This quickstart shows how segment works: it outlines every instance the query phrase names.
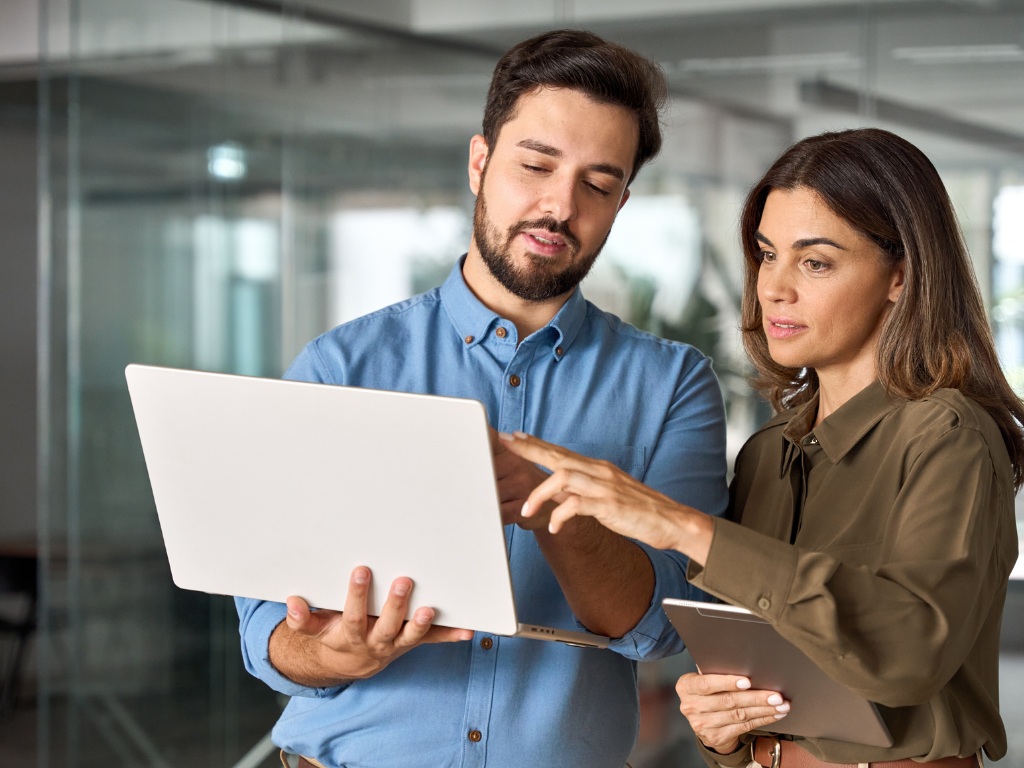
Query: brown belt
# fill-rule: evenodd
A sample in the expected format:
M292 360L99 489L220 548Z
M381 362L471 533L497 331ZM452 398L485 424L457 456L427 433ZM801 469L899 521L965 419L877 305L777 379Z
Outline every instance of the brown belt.
M325 768L322 764L310 758L298 756L298 761L296 764L296 768ZM289 768L290 763L287 755L284 750L281 750L280 755L281 763L285 768Z
M857 768L857 764L843 764L829 763L818 759L790 740L781 740L769 737L757 737L753 749L754 761L764 768ZM976 756L968 757L946 757L924 763L908 758L899 760L874 762L870 763L871 768L939 768L979 768L980 762Z

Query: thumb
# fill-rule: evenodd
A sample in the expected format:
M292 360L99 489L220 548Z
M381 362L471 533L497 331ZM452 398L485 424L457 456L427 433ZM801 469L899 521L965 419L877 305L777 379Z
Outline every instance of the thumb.
M310 609L306 601L299 597L291 596L286 601L287 614L286 619L287 626L293 631L301 634L310 635L316 634L319 629L319 618Z

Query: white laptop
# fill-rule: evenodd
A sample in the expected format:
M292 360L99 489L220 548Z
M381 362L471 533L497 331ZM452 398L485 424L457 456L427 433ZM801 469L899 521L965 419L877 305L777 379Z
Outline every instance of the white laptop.
M593 647L607 647L608 638L570 630L523 624L517 620L484 407L474 400L315 384L131 364L125 372L173 579L179 588L283 602L288 595L301 596L314 607L342 610L352 569L361 564L372 569L371 614L379 614L393 578L406 575L415 582L409 614L421 605L436 609L435 624L510 636L522 636Z

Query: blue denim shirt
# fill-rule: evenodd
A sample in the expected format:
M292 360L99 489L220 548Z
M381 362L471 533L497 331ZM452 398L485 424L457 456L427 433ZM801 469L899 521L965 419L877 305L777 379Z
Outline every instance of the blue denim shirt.
M287 371L286 378L479 399L486 407L490 423L501 432L526 431L584 454L606 459L670 497L712 514L723 514L727 503L724 410L720 389L709 360L694 348L642 332L587 302L578 289L548 325L520 341L515 326L483 306L463 281L460 260L443 286L333 329L311 342ZM268 661L268 640L285 613L283 604L237 599L245 668L275 689L292 697L272 733L275 743L294 753L314 757L328 766L574 766L622 768L638 734L636 660L657 658L683 650L660 606L663 597L701 597L685 580L686 557L641 545L653 565L657 586L648 612L630 633L612 642L609 650L583 649L546 641L498 637L417 647L371 678L330 689L305 688L281 676ZM506 540L520 621L580 629L531 532L506 525ZM472 730L483 735L477 742L467 736Z

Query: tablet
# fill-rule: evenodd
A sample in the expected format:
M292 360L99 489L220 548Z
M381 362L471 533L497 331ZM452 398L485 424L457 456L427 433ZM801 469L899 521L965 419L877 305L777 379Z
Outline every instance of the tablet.
M670 620L685 643L699 671L706 674L734 674L748 677L755 689L778 691L791 703L791 712L769 730L773 733L835 740L882 747L892 746L893 740L875 705L832 679L798 648L782 636L766 621L744 609L728 605L665 598L662 605Z

